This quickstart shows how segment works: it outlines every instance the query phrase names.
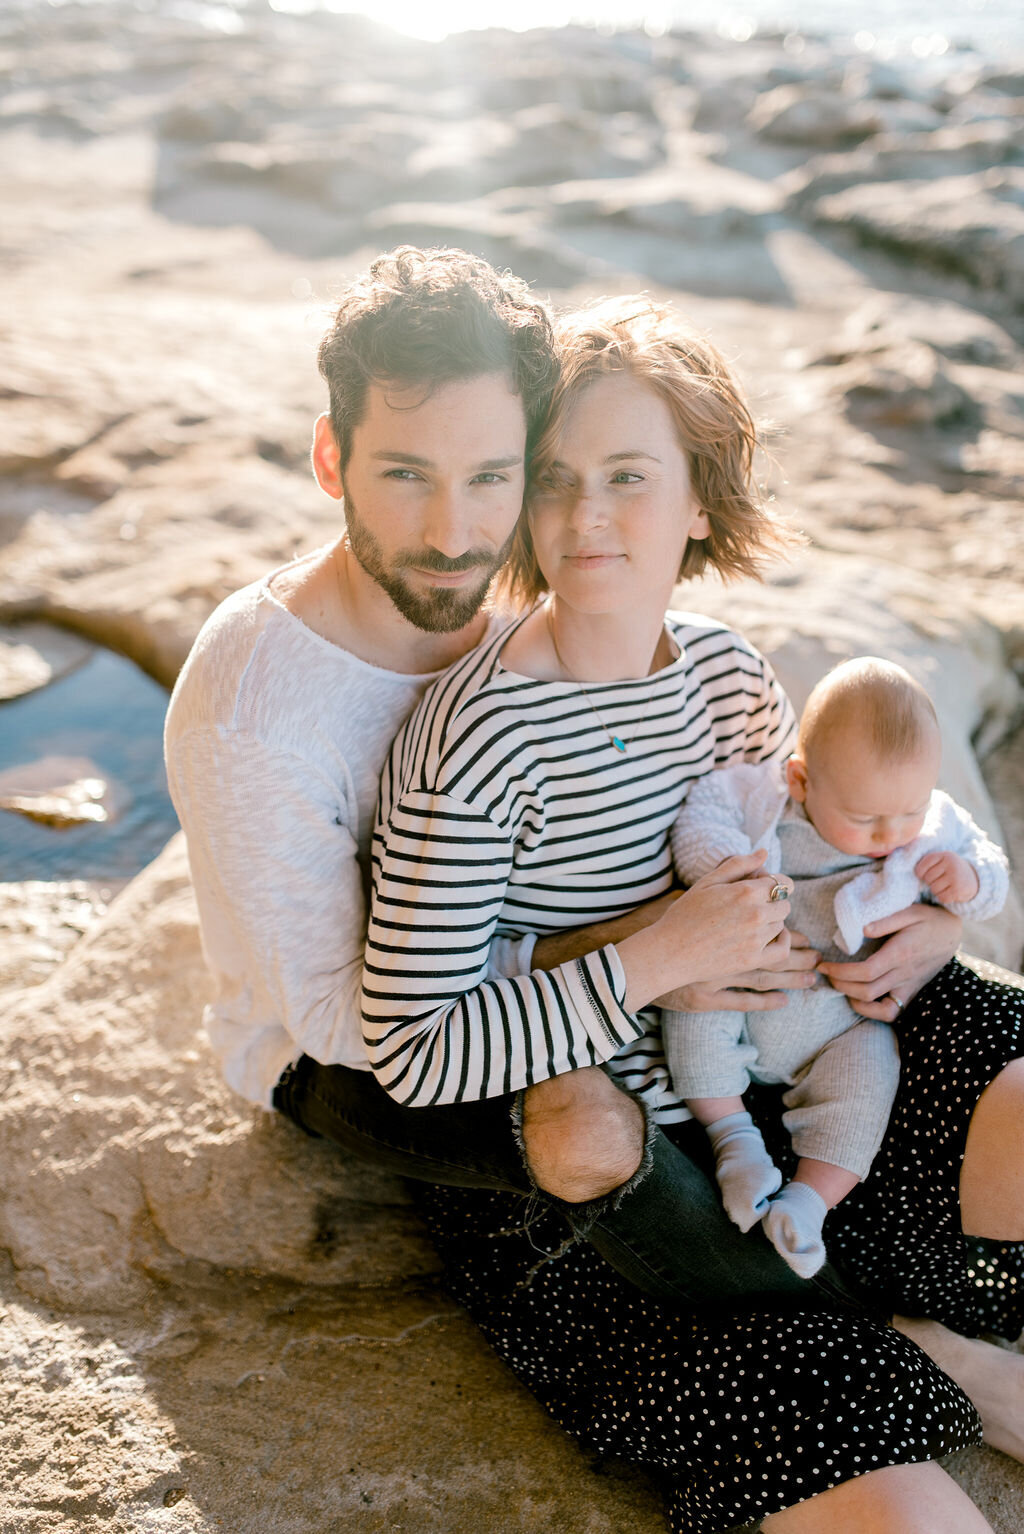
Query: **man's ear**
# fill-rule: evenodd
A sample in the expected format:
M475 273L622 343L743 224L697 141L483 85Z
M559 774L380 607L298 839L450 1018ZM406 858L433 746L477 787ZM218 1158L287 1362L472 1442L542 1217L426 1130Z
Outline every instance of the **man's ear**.
M314 474L322 490L334 499L342 499L344 492L341 475L340 450L328 413L319 416L316 422L311 453L311 460Z
M786 764L786 778L788 790L791 798L798 803L802 803L806 800L807 786L807 770L805 762L799 757L795 755L790 757Z

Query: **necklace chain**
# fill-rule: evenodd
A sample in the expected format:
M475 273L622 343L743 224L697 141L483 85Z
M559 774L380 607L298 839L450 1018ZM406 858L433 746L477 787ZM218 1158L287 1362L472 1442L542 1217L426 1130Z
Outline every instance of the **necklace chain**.
M578 687L612 746L621 754L626 754L641 727L645 723L653 703L653 696L649 697L643 713L635 728L632 738L628 741L609 730L597 708L588 689L575 676L565 661L560 651L556 637L552 605L549 603L545 609L546 623L556 658L561 668L572 682Z

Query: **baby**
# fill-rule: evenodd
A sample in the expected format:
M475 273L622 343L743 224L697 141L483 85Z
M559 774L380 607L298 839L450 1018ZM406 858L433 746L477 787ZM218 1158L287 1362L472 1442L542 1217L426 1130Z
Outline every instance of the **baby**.
M689 884L731 855L764 848L791 896L791 929L803 932L826 959L868 955L877 944L864 943L864 925L913 904L924 891L956 914L977 919L995 916L1007 898L1007 858L948 796L935 788L940 762L940 736L935 711L926 691L902 668L869 656L840 665L814 687L802 716L796 750L788 761L738 765L709 773L695 783L672 831L673 852L680 879ZM821 1231L826 1214L866 1176L883 1136L898 1083L899 1061L896 1037L889 1025L858 1017L846 997L825 986L791 993L783 1009L752 1013L662 1014L666 1053L675 1087L710 1135L725 1209L744 1232L760 1220L770 1240L794 1271L809 1278L826 1260ZM779 1193L781 1179L741 1098L750 1081L786 1084L784 1121L799 1159L795 1178Z

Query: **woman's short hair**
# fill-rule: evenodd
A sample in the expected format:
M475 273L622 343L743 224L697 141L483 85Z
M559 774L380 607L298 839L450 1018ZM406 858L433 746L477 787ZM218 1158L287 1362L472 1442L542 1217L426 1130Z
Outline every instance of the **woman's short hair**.
M557 371L550 312L521 279L457 248L422 249L406 245L385 253L347 287L319 349L319 366L329 390L331 424L339 447L342 470L349 461L353 429L363 420L368 388L374 383L423 388L425 394L443 385L502 372L525 407L528 452L546 416Z
M703 336L690 328L672 309L640 296L604 300L561 319L555 327L561 367L548 420L538 439L531 461L531 483L534 487L550 470L567 414L586 387L608 374L623 373L649 385L667 403L688 461L691 485L711 527L707 539L688 541L677 578L695 577L711 567L727 578L758 574L766 561L799 539L782 525L764 503L754 483L754 460L760 437L740 388L722 354ZM517 603L531 603L548 588L535 557L527 512L520 518L509 562L502 577L503 590Z

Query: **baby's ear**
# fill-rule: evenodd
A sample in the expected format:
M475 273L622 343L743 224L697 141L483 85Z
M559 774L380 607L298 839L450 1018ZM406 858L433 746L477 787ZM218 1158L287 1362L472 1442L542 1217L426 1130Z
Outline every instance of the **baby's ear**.
M807 789L807 771L805 762L799 757L794 755L786 762L786 779L788 791L792 799L796 802L801 803L805 801Z

